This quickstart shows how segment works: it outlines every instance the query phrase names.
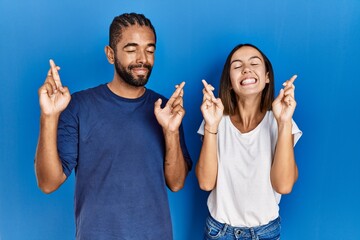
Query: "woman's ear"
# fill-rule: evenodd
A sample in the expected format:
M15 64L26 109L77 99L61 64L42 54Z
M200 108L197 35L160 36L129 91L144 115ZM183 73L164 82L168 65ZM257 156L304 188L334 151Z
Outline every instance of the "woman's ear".
M114 51L111 47L107 45L104 50L105 50L105 53L109 63L112 64L114 64L115 60L114 61L115 57L114 55L115 55Z
M266 75L266 83L269 83L270 81L269 76L269 72L267 72Z

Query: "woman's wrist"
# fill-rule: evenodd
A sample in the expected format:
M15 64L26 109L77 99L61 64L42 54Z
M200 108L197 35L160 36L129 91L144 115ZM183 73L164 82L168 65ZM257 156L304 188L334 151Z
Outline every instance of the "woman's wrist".
M211 134L215 135L219 132L216 131L216 132L211 131L206 128L205 127L205 131L206 131Z
M204 126L204 130L211 134L215 134L214 135L218 133L218 126L210 126L205 124Z

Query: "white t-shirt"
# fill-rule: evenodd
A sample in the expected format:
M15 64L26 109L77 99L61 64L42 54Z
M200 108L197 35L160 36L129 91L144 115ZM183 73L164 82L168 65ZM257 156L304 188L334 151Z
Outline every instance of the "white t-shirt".
M273 190L270 179L270 171L278 136L278 129L276 120L271 111L268 111L263 119L255 129L247 133L241 133L232 123L229 116L223 116L218 129L218 170L216 187L211 192L208 198L208 206L211 216L219 222L226 223L232 226L243 227L253 227L266 224L275 219L279 216L279 203L282 196ZM294 147L302 133L293 120L292 132L294 135ZM199 134L204 135L204 120L198 131Z

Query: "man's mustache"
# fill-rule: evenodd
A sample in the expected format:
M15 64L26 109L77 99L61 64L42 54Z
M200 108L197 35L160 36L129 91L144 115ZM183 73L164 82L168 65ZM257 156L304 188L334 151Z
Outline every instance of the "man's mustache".
M152 70L150 69L152 68L150 64L132 64L134 65L129 65L128 69L131 70L134 68L147 68L148 70Z

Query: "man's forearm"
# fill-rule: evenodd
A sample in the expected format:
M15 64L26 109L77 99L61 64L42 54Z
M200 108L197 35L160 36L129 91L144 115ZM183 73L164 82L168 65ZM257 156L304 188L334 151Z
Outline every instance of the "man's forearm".
M183 155L182 150L180 144L180 139L179 132L164 132L165 140L166 151L165 156L165 170L164 168L166 183L170 190L175 192L180 190L183 188L188 171L188 167Z
M38 144L36 152L35 161L35 169L38 185L41 190L46 193L50 193L54 191L65 181L66 177L63 171L61 162L58 154L57 147L57 133L58 117L56 116L51 117L47 116L41 116L40 125L40 131Z

